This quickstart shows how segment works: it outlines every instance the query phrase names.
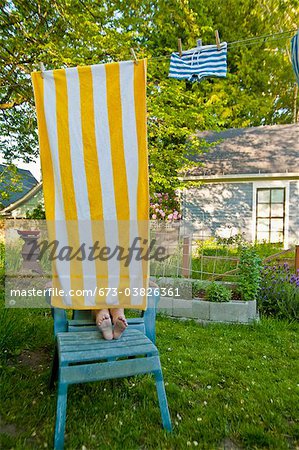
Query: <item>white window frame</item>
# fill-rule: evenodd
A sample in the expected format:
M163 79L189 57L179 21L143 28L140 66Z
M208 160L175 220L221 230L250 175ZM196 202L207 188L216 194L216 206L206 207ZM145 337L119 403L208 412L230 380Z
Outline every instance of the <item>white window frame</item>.
M286 180L285 181L281 180L275 181L265 181L253 182L253 195L252 218L252 236L253 242L255 242L256 236L256 224L257 202L257 189L262 188L285 188L285 213L284 234L284 238L283 245L284 249L288 249L289 243L289 203L290 185L290 181Z

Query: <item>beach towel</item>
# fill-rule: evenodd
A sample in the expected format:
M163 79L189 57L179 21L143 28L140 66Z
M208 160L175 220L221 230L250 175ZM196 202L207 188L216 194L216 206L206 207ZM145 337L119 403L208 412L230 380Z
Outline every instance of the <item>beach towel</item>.
M295 75L298 84L299 86L299 28L296 34L295 34L291 40L291 56L292 64Z
M197 47L183 52L182 56L175 52L171 56L170 62L169 77L179 79L186 79L190 81L200 81L205 78L210 77L226 77L227 71L227 42L222 42L219 51L216 45L210 45Z
M56 307L77 309L126 308L146 309L146 291L148 284L148 261L143 258L148 236L148 220L149 208L146 124L146 60L140 60L137 64L131 61L79 67L31 73L36 107L46 216L50 243L59 242L52 263L52 275L51 304ZM134 246L134 252L128 252Z

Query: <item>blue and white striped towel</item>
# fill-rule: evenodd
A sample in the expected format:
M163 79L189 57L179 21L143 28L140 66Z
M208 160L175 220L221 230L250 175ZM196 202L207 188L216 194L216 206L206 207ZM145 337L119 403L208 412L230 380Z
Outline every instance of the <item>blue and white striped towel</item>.
M296 34L291 40L291 55L292 63L294 71L298 85L299 85L299 28Z
M223 42L221 44L221 48L219 51L216 45L210 45L197 47L183 52L181 58L177 52L172 53L170 63L169 77L180 79L186 79L190 81L200 81L204 78L209 77L226 77L227 71L227 43Z

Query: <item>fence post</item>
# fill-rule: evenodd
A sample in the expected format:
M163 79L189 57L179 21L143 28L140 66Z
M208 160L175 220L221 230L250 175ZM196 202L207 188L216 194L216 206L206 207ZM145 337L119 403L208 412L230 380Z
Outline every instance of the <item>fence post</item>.
M299 270L299 245L296 245L295 248L295 274L296 272L296 275Z
M182 269L182 276L189 278L190 276L190 238L188 237L184 237L183 240L183 250Z

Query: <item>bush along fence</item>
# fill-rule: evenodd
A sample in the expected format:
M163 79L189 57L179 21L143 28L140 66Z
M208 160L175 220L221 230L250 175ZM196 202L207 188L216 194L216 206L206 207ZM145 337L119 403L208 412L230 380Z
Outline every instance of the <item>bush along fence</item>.
M152 221L152 236L158 243L166 248L169 257L164 263L157 263L153 262L151 265L151 275L159 277L184 277L192 279L207 280L221 280L229 282L236 281L240 257L241 249L246 246L251 245L245 239L244 234L240 233L231 236L227 238L221 238L216 235L212 236L208 236L203 239L195 239L190 230L190 224L186 224L175 221L164 223ZM274 244L264 242L252 244L265 265L275 260L280 264L286 262L293 268L295 261L295 247L286 250L282 248L282 244Z

